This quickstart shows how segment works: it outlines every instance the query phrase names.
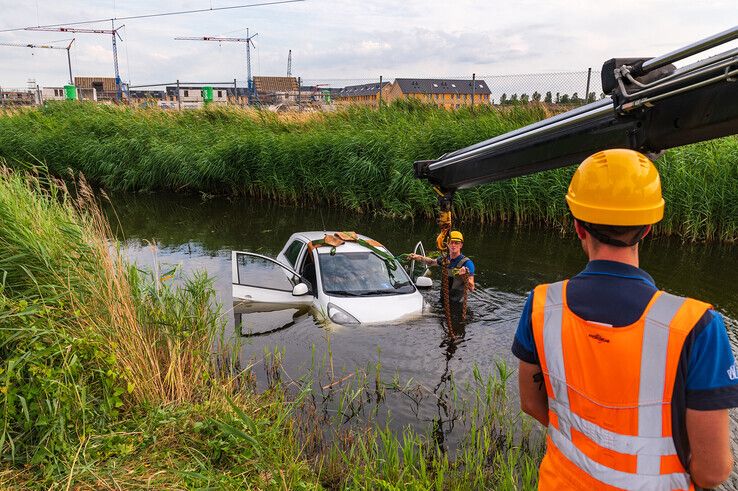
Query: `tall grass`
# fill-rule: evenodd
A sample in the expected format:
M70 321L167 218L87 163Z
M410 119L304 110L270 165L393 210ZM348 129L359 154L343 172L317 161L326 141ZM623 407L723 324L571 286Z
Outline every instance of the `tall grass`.
M435 198L427 183L412 177L412 161L436 158L448 152L542 119L548 115L542 106L517 106L503 109L480 107L474 115L467 109L449 111L402 100L379 111L357 107L316 115L279 115L264 111L223 108L178 112L72 103L52 103L36 111L17 111L0 116L0 156L25 161L32 157L48 163L54 174L65 175L68 168L83 172L94 184L113 190L137 191L168 190L243 195L301 204L326 203L359 212L370 211L397 217L433 217ZM666 152L659 162L668 199L667 218L657 233L680 235L687 240L738 240L738 187L732 185L738 175L738 139L733 137ZM566 227L567 214L563 198L572 169L568 168L505 181L458 193L456 211L462 219Z
M205 487L240 487L244 482L261 487L263 473L282 474L286 482L315 483L306 464L299 460L287 418L290 410L273 397L266 402L251 392L238 390L238 381L217 370L211 354L214 337L223 324L215 301L212 280L200 274L180 279L178 283L127 265L114 248L108 226L84 180L77 179L75 193L69 193L63 183L34 173L16 172L0 166L0 400L0 486L48 488L50 484L94 489L153 485L160 488ZM229 427L235 409L251 415L251 428ZM259 450L256 456L253 442L243 442L224 431L250 432Z
M484 376L475 368L473 384L464 390L471 400L459 396L451 375L449 393L439 396L457 419L462 414L469 431L454 457L430 435L406 429L398 434L375 422L377 409L389 392L420 397L408 382L382 380L380 363L370 370L336 380L331 359L323 361L332 382L318 384L324 400L338 402L334 417L320 417L327 408L312 389L315 373L306 374L296 386L282 382L281 352L267 353L268 391L256 393L253 372L222 369L225 358L213 358L214 337L222 326L210 279L201 274L172 282L170 274L141 271L123 261L110 238L110 231L86 182L78 177L72 194L61 181L0 166L0 329L0 487L32 489L181 489L185 488L234 489L395 489L533 489L542 448L540 437L507 399L510 370L498 363L496 376ZM366 404L373 398L375 405L366 413Z
M478 366L472 367L473 380L458 387L452 372L445 375L445 383L432 390L409 380L402 382L397 374L390 380L383 380L381 361L338 377L333 373L329 346L327 356L316 368L314 359L311 373L295 385L312 396L303 399L296 416L298 433L303 444L305 458L312 462L323 485L330 489L421 489L458 490L475 489L536 490L538 466L544 450L543 433L534 428L532 419L522 416L515 402L509 399L509 386L513 373L505 362L497 361L493 372L484 374ZM379 408L390 398L397 397L411 405L437 405L438 416L424 429L391 429L389 422L381 423ZM271 372L281 363L278 351L265 357L265 369ZM452 429L461 436L458 444L450 445L445 441Z

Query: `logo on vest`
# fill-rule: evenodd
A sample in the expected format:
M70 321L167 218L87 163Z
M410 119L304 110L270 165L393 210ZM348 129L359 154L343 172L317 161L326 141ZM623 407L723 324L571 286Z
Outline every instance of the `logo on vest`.
M727 371L728 376L730 380L734 380L738 379L738 367L737 369L735 362Z
M592 338L595 340L599 343L609 343L610 341L609 339L605 338L599 334L591 334L588 336ZM732 367L735 368L735 367L736 366Z

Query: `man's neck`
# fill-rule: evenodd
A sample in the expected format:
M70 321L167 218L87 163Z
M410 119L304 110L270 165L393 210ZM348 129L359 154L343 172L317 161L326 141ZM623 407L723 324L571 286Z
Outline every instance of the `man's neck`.
M588 250L588 256L590 261L597 260L604 260L623 263L639 268L639 261L638 248L633 249L629 248L610 247L606 246L600 246L599 248Z
M459 251L458 253L454 254L453 252L449 252L449 258L452 260L456 259L457 257L461 256L461 252Z

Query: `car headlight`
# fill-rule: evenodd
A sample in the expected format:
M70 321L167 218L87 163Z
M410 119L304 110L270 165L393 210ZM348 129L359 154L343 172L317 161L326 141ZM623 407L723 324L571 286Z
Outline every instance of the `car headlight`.
M357 319L339 307L329 302L328 307L328 315L330 319L334 322L338 324L358 324L359 322Z

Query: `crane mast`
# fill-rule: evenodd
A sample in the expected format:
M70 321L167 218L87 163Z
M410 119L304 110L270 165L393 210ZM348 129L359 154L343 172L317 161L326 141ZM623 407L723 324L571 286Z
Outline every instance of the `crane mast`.
M250 101L255 97L253 83L251 65L251 54L250 50L251 46L255 46L252 39L258 35L258 32L251 36L247 27L247 35L245 38L231 37L199 36L201 37L174 37L175 40L213 41L222 42L238 42L246 44L246 59L248 96Z
M122 95L122 85L119 70L116 37L123 40L118 31L125 26L122 25L117 28L115 26L115 21L111 19L112 29L108 30L104 29L73 28L65 27L30 27L23 29L30 31L64 32L75 33L98 34L112 35L113 61L115 78L116 92L116 100L120 102Z

